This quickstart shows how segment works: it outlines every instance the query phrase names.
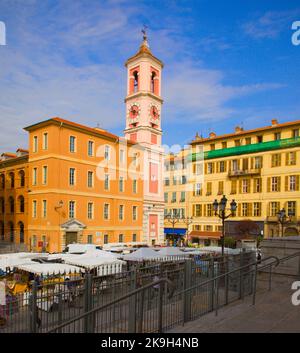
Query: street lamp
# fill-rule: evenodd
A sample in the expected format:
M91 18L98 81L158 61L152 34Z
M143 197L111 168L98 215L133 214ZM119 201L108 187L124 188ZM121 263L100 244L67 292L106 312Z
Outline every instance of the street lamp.
M284 235L284 225L290 222L291 222L291 216L288 215L287 217L286 212L284 208L283 208L277 213L277 217L278 221L281 225L281 237L285 236Z
M175 230L175 226L180 220L179 214L175 213L175 214L168 213L165 217L165 221L166 220L172 224L173 233L173 237L175 235L174 228Z
M219 203L216 198L214 202L213 203L213 207L215 215L222 219L222 235L221 239L222 249L222 256L224 255L225 237L225 220L230 217L235 215L235 213L237 208L237 204L234 199L231 201L230 206L230 213L226 215L226 209L227 201L228 201L225 195L224 194Z

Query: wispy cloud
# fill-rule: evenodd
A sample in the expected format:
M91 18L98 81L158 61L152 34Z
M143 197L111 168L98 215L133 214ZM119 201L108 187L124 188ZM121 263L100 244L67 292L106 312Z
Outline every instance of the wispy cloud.
M291 23L296 20L300 13L300 8L292 10L286 11L269 11L265 13L261 16L253 20L249 21L242 26L246 34L253 38L258 39L268 38L273 39L278 37L280 33L286 30L290 30Z

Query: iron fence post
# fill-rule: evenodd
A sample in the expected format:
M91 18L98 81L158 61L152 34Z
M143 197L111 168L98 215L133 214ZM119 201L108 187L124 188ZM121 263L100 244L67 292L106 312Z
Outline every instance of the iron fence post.
M129 303L128 308L129 312L128 313L128 333L135 333L136 331L136 295L132 295L129 299ZM131 272L130 277L130 291L136 290L137 286L137 272L136 268Z
M190 320L191 316L191 312L192 298L191 291L185 291L183 299L184 301L184 322L186 322ZM184 289L187 289L191 287L192 277L192 263L191 259L189 259L185 262L184 273Z
M272 265L270 265L269 278L269 291L271 291L272 287Z
M211 281L211 286L210 291L211 289L210 296L210 308L212 312L214 309L214 281ZM210 278L213 279L214 277L214 258L212 258L211 257L209 266Z
M257 271L258 265L256 262L255 267L254 278L253 282L254 280L253 287L253 292L252 305L255 305L256 298L256 294L257 280Z
M298 256L299 260L298 258L298 276L300 276L300 256Z
M227 257L227 259L225 265L225 305L229 304L228 303L228 292L229 288L228 277L229 266L228 261L229 261Z
M62 304L62 296L61 291L58 295L58 325L62 324L62 309L63 311ZM58 334L59 333L63 332L60 330L62 329L58 330Z
M92 309L93 306L92 301L93 298L92 293L92 275L88 272L85 276L85 281L84 300L84 308L85 312L87 312ZM86 316L84 320L84 332L87 333L94 332L95 327L95 321L92 316L92 319L88 316Z
M158 292L159 298L158 315L158 332L161 333L162 333L163 329L163 290L165 286L165 284L161 282L159 285L159 294ZM163 276L163 272L162 265L160 265L160 278L164 277Z
M36 333L37 331L37 319L38 315L37 308L37 284L35 280L32 283L32 293L30 297L30 309L31 313L30 322L30 332L32 333Z

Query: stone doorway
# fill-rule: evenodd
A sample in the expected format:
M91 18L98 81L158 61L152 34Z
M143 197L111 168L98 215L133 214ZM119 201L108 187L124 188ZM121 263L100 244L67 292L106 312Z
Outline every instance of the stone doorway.
M66 232L66 246L68 246L70 244L77 243L78 241L78 233L76 232Z

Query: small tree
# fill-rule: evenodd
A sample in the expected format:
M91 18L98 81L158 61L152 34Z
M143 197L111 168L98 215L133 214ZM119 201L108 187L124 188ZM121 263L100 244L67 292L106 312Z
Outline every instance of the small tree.
M225 247L234 248L236 247L236 240L234 238L230 237L225 237L224 243L225 245Z

